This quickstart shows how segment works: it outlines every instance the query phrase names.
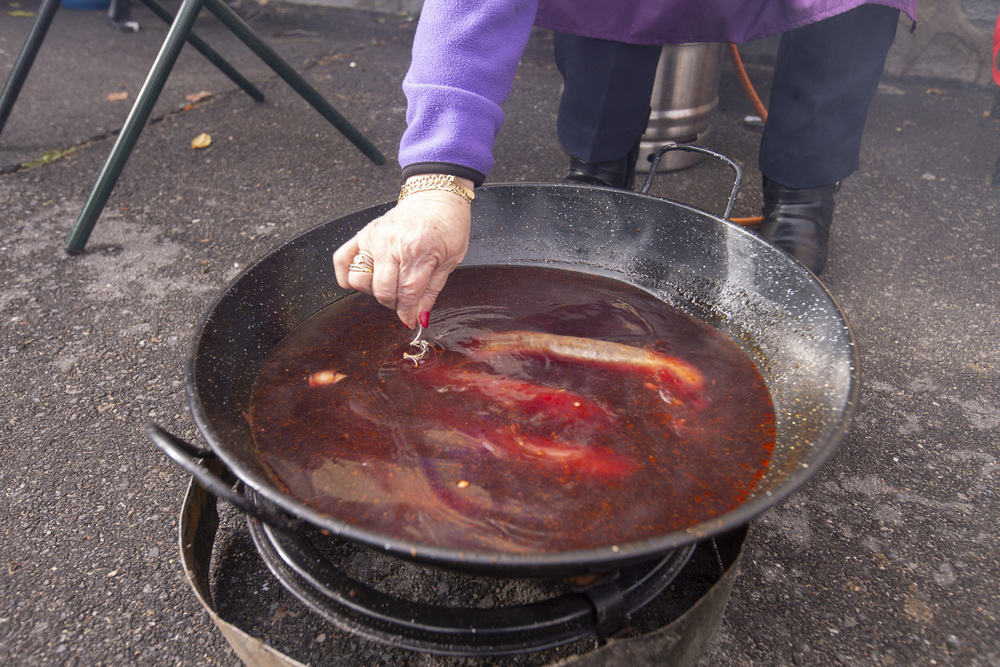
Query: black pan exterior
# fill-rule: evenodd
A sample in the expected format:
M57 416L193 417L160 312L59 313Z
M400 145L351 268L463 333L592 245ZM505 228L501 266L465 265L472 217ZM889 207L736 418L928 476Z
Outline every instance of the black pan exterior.
M253 383L268 354L296 326L326 306L350 293L337 286L331 258L337 247L392 206L386 204L349 215L319 227L279 247L246 271L211 305L191 344L186 388L196 423L207 443L239 479L286 512L337 535L406 558L479 573L510 576L551 576L610 569L646 560L679 547L741 526L782 500L808 480L835 453L853 417L860 392L857 348L847 321L828 291L808 270L743 229L700 210L648 195L587 186L518 184L479 188L473 208L473 235L464 265L538 265L612 277L639 287L724 333L754 360L772 395L777 419L776 445L770 468L746 503L717 519L645 541L579 551L521 554L465 551L413 543L367 531L315 511L285 493L259 458L246 420Z

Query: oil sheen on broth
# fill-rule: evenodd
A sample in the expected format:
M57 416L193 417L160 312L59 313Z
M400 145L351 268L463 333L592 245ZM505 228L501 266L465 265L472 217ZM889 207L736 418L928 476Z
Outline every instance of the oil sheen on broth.
M318 511L383 536L444 547L514 553L577 550L645 540L701 523L739 506L767 468L774 445L774 412L766 387L748 356L715 329L622 282L564 270L524 267L461 267L451 277L435 308L427 335L433 342L431 353L417 363L404 357L414 333L401 326L394 313L360 293L341 299L304 322L276 347L260 372L252 396L250 419L256 445L283 491Z

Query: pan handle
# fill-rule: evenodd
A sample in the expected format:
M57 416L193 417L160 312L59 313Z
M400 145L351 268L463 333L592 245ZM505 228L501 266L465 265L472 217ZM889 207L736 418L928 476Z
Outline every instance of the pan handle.
M737 196L742 180L742 170L733 160L719 153L697 146L670 142L659 148L652 158L648 174L640 193L647 194L653 182L659 162L664 154L673 150L679 150L698 153L712 157L730 166L735 171L734 182L726 210L723 217L728 220L734 207Z
M145 423L142 431L155 445L172 459L210 493L229 502L245 513L279 530L295 532L301 525L302 521L278 513L267 507L257 504L247 497L236 491L228 484L199 463L203 459L215 456L213 452L186 441L164 430L154 423Z

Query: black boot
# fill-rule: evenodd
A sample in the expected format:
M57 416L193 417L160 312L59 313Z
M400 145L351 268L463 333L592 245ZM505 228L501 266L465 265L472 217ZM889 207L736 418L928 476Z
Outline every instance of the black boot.
M788 253L817 275L821 273L826 262L830 229L835 205L834 197L841 183L811 188L799 189L788 188L765 177L763 181L763 223L759 235L771 245Z
M602 162L590 163L570 155L569 171L562 181L568 183L579 183L591 185L601 185L619 189L632 190L634 180L639 147L637 143L631 152L623 158Z

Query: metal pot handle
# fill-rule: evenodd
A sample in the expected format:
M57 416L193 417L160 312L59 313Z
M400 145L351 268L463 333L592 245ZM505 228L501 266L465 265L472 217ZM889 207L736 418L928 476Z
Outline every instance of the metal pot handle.
M276 512L265 506L258 505L249 498L239 493L223 480L199 463L204 458L215 457L214 453L182 439L164 430L154 423L145 423L142 431L155 445L172 459L210 493L229 502L243 512L277 529L285 531L295 531L302 525L301 521Z
M643 186L639 192L647 195L653 181L659 162L664 154L673 150L679 150L703 154L714 158L730 166L735 172L733 187L729 198L727 207L723 217L728 220L734 207L737 196L742 180L742 170L733 160L719 153L697 146L685 144L679 144L671 142L658 149L651 159L650 168Z

